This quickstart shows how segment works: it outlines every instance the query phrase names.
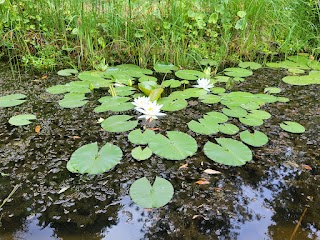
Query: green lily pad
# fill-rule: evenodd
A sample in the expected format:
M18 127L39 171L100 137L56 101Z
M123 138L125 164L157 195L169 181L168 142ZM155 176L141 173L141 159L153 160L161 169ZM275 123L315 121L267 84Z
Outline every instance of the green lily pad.
M82 81L75 81L65 84L65 88L68 89L68 92L73 93L89 93L91 92L90 88L90 84L88 82Z
M155 89L151 90L150 94L149 95L150 101L156 101L160 98L162 93L164 90L164 89L160 87L160 88Z
M219 127L218 123L214 122L215 121L210 121L210 119L199 119L199 122L198 122L194 120L191 121L187 124L190 130L199 134L209 135L218 133L219 131Z
M67 86L65 85L59 85L61 84L57 85L47 88L46 91L51 94L60 94L69 92L69 90Z
M146 75L141 77L137 80L140 82L151 81L157 82L158 79L155 77Z
M175 99L170 97L167 97L159 99L158 104L162 104L164 106L161 109L164 111L178 111L184 109L186 106L187 108L188 102L184 99Z
M155 132L149 129L147 129L142 133L140 129L135 129L128 134L128 138L130 142L134 144L138 144L143 145L148 144L155 135Z
M85 100L86 98L84 94L80 93L69 93L65 95L63 99L58 102L61 107L66 108L72 108L81 107L87 103L88 101Z
M109 170L119 163L123 155L121 149L117 146L107 143L98 151L98 146L96 142L94 143L87 144L79 148L72 154L70 159L67 164L67 169L72 172L76 173L80 173L97 174L105 172Z
M57 72L57 74L61 76L71 76L72 74L76 74L79 72L75 69L64 69Z
M247 144L256 147L260 147L264 145L268 142L268 137L263 133L259 131L255 130L254 133L251 133L247 130L240 133L240 139Z
M143 149L139 146L132 149L131 154L133 158L139 161L147 160L147 159L151 157L152 153L151 149L147 147L146 147Z
M212 122L219 123L223 123L227 121L228 121L229 117L224 114L219 112L213 111L211 112L207 112L203 117L203 118L211 121Z
M252 117L248 118L246 115L246 117L240 118L239 119L240 122L246 125L251 126L259 126L263 124L263 120L259 118Z
M219 87L214 87L210 89L211 93L214 94L218 94L223 93L227 90L225 88Z
M289 68L288 71L289 72L293 74L304 74L305 72L305 70L297 68Z
M252 70L256 70L262 67L262 65L258 63L254 62L240 62L238 66L242 68L250 68Z
M166 159L171 160L182 160L196 153L197 149L197 143L194 138L185 133L180 132L176 131L167 131L167 138L161 134L157 134L153 137L149 143L149 148L157 155Z
M224 70L224 74L228 76L235 77L247 77L252 75L253 73L252 71L247 69L241 68L227 68L225 69Z
M269 119L271 116L271 114L263 110L251 110L249 114L245 117L250 118L257 118L265 120L265 119Z
M113 88L115 89L116 96L129 96L135 93L136 89L132 87L126 86L119 86L121 87L117 87Z
M132 117L133 116L125 115L115 115L109 117L102 122L101 123L101 127L105 130L111 132L123 132L131 130L137 126L138 125L138 121L137 120L133 120L129 121Z
M179 69L178 67L177 67L172 64L163 64L159 63L155 65L154 66L154 70L159 73L172 73L170 72L175 71Z
M288 102L291 100L289 98L285 97L277 97L277 101L280 102Z
M280 93L281 92L281 88L275 87L268 87L264 89L264 93L269 93L273 94Z
M151 92L151 91L156 89L161 88L160 85L156 84L158 83L154 81L143 81L145 82L140 82L138 85L139 89L146 95L149 96Z
M195 70L179 70L175 72L175 75L180 78L182 79L189 80L198 80L200 78L205 78L206 76L206 74L202 72Z
M250 149L244 144L236 140L231 139L227 138L218 138L214 139L216 140L218 144L215 144L209 141L205 144L204 149L203 149L206 156L212 160L219 163L232 166L239 166L243 165L247 162L252 160L252 153Z
M27 97L27 96L23 94L11 94L9 95L8 95L0 97L0 107L10 107L19 105L25 102L25 101L27 101L22 99Z
M152 186L146 177L144 177L137 180L131 185L129 193L132 200L134 202L139 206L145 208L158 208L163 206L167 204L172 198L174 193L174 189L171 183L165 179L157 176Z
M246 110L240 107L232 107L228 108L223 108L222 111L224 114L228 116L237 118L244 117L248 114Z
M77 77L81 80L86 81L97 81L104 80L106 79L102 77L105 75L99 71L84 71L80 73L79 73Z
M310 72L309 75L297 76L287 76L282 79L284 82L293 85L305 85L316 84L320 84L320 71L313 71L315 72Z
M211 94L205 94L207 95L203 95L198 98L202 101L201 102L208 104L214 104L220 102L221 98L220 96Z
M176 80L172 79L168 80L166 80L162 82L161 86L164 87L176 88L181 86L181 81Z
M9 119L9 123L12 125L18 126L27 125L31 123L30 120L32 120L36 119L36 116L31 114L20 114L22 115L17 115L12 117Z
M118 112L127 111L134 108L134 105L130 102L126 102L131 99L127 97L115 97L107 98L103 97L105 98L100 98L100 100L103 99L102 105L99 106L94 109L94 111L98 113L100 112L111 111Z
M288 132L295 133L301 133L305 132L305 127L300 124L296 122L290 121L282 121L284 122L280 123L280 127L284 130Z
M219 132L229 135L233 135L239 132L239 128L236 125L228 123L223 123L225 124L219 124L218 128L219 130Z
M217 76L213 78L218 82L227 83L229 81L230 77L226 76Z

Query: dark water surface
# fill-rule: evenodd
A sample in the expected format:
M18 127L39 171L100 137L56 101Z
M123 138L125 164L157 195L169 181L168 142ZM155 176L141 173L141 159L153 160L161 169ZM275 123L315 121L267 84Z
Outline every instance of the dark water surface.
M199 144L199 150L196 155L183 161L167 161L153 155L148 161L136 162L129 153L134 146L127 139L127 133L121 134L109 133L101 129L97 121L100 117L107 118L111 113L94 113L93 108L98 105L97 99L105 94L101 89L88 97L90 102L82 108L72 109L61 109L57 102L63 95L52 95L45 92L45 88L56 84L69 82L71 78L64 78L52 74L42 79L42 75L22 74L20 79L14 79L6 65L1 64L0 96L15 93L25 93L28 97L28 101L18 106L10 108L0 108L0 172L9 175L0 177L0 204L10 193L14 187L18 185L18 190L0 210L0 240L23 239L31 240L62 239L70 240L81 239L89 240L156 239L236 239L245 240L276 239L282 240L289 239L305 209L307 209L293 240L320 239L320 133L319 85L303 86L290 86L280 81L287 72L279 70L261 69L235 89L254 93L263 92L264 87L273 86L282 88L280 95L290 98L290 103L272 103L263 108L272 114L272 119L266 120L263 126L255 128L266 133L269 138L268 144L260 148L251 148L255 159L241 167L228 167L213 162L202 154L202 147L208 139L213 141L216 136L200 136L193 133L188 129L185 123L202 116L205 111L222 108L219 104L206 106L193 101L187 110L170 113L157 124L161 132L168 130L180 130L193 136ZM66 164L73 152L80 146L96 141L101 147L106 141L118 145L124 153L121 163L109 172L95 176L72 174L66 168ZM167 179L174 185L175 193L172 201L162 208L153 210L143 209L134 204L128 195L129 188L134 181L144 175L151 179L158 175ZM19 127L12 126L7 122L11 116L25 113L36 114L37 120L30 125ZM306 127L306 132L302 134L285 133L278 124L285 120L297 121ZM220 171L221 175L206 175L203 171L208 168ZM209 179L210 184L205 185L194 184L201 178ZM40 134L35 132L36 124L41 126ZM188 163L188 168L178 169L184 163ZM244 129L239 123L234 120L239 127ZM232 138L239 139L238 134Z

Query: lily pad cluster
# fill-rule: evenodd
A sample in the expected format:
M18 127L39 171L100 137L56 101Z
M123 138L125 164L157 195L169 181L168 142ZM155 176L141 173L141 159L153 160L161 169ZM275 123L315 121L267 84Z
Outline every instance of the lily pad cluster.
M169 130L159 133L145 127L141 130L136 113L131 109L137 109L138 102L137 98L141 97L141 101L147 96L149 101L160 109L167 112L180 111L187 107L191 98L209 106L216 104L222 105L221 111L209 111L201 117L190 121L186 123L190 131L197 135L211 135L224 134L232 137L217 137L206 142L201 150L209 159L218 163L233 166L241 166L252 160L252 150L248 147L260 147L268 143L268 136L256 129L270 118L271 114L261 108L266 105L277 102L286 102L290 99L273 95L282 92L278 87L268 87L261 93L256 94L239 91L227 91L233 82L245 81L245 78L253 74L253 70L258 69L261 65L249 62L241 62L238 68L228 68L218 75L211 77L211 73L206 68L204 72L193 70L180 70L172 64L158 64L154 66L155 73L170 74L170 79L163 79L161 83L153 76L154 71L129 64L125 64L107 68L107 70L102 72L97 71L83 72L76 75L77 80L63 85L59 85L48 88L47 91L56 94L65 93L64 98L58 102L61 107L81 107L88 101L86 94L97 89L105 89L106 95L98 100L100 104L93 109L96 113L103 113L107 112L112 115L100 121L101 127L108 132L115 133L129 132L128 139L133 146L131 150L131 156L138 161L144 161L154 156L173 161L180 161L196 154L198 150L198 144L195 138L187 133ZM99 151L97 143L92 143L81 147L73 153L66 167L72 172L96 174L108 171L121 161L122 153L119 147L107 143ZM143 207L150 208L163 206L173 197L173 188L170 182L157 176L152 184L145 178L139 179L133 183L130 189L130 194L134 202ZM304 128L300 124L285 120L280 126L284 130L294 133L303 132ZM146 124L151 118L146 118L142 124ZM165 114L161 114L159 122ZM239 124L242 128L248 128L241 131Z

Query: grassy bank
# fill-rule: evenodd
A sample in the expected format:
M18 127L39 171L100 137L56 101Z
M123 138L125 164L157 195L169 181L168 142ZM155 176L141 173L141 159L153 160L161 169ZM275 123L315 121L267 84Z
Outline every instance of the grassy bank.
M40 70L45 69L52 70L63 67L75 67L79 69L97 68L100 63L116 64L121 63L133 63L144 67L151 66L156 62L169 62L179 66L194 68L199 67L201 59L206 58L214 60L213 64L218 66L230 62L236 62L242 59L261 61L273 55L285 55L300 52L307 52L314 55L318 55L320 44L319 26L320 22L319 0L213 0L209 1L195 0L81 0L47 0L0 0L0 56L16 62L24 66Z

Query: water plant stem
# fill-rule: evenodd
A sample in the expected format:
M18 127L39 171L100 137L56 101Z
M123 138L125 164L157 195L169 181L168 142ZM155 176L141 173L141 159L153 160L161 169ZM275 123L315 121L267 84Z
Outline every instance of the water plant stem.
M2 204L0 206L0 210L5 204L17 190L19 187L19 185L16 185L11 192L7 198L3 200Z
M308 208L305 208L297 224L296 225L296 226L290 238L290 240L293 240L293 238L296 233L298 229L301 224L303 218Z

